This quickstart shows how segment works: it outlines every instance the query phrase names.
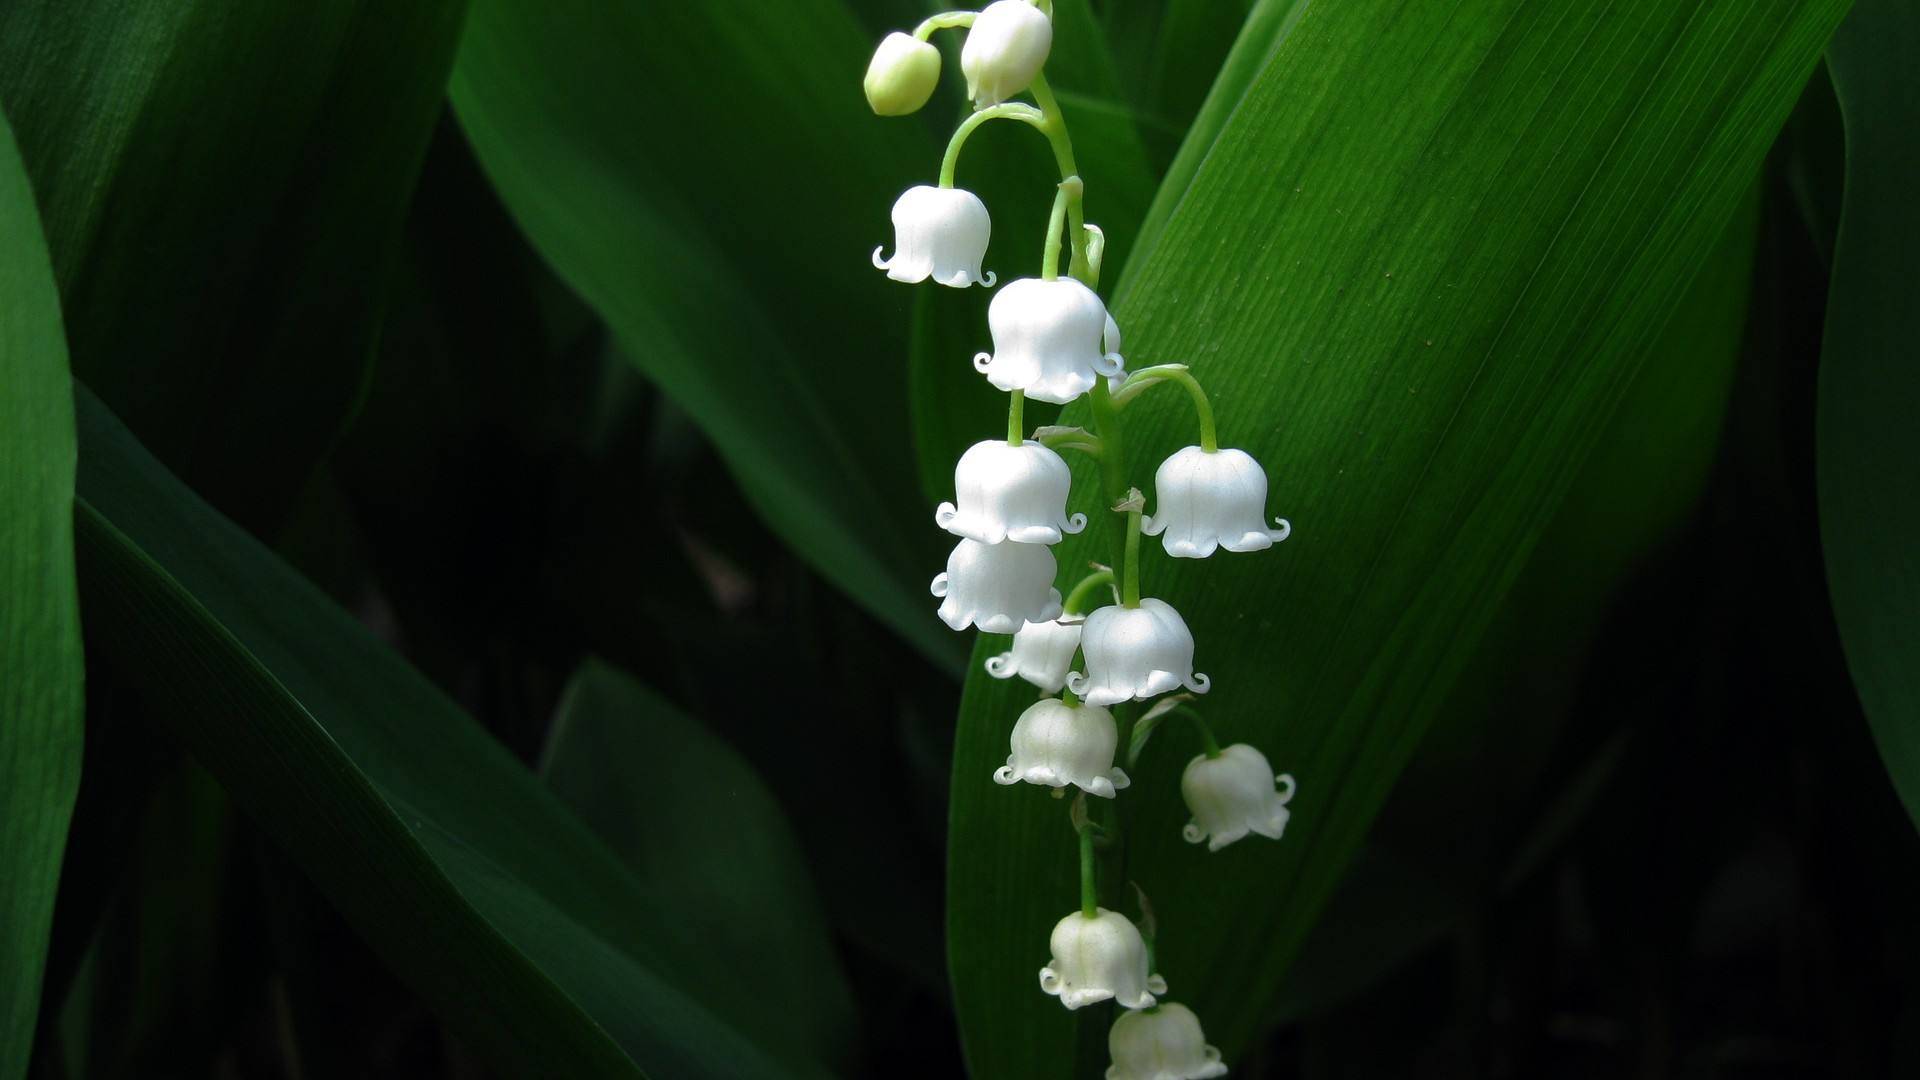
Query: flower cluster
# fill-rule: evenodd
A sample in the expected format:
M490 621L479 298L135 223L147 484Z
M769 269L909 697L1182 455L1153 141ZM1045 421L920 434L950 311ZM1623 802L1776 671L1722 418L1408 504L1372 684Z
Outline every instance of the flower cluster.
M1215 852L1249 834L1280 839L1295 785L1250 744L1221 747L1191 702L1212 686L1195 668L1195 637L1172 603L1140 594L1140 536L1157 537L1168 556L1184 559L1262 550L1288 538L1288 523L1266 518L1267 475L1252 455L1218 445L1210 400L1185 364L1160 364L1128 371L1118 324L1097 293L1105 234L1083 219L1085 185L1078 174L1064 118L1043 72L1054 37L1049 0L998 0L980 11L947 12L881 41L865 77L866 96L878 115L912 114L930 100L942 60L929 38L940 29L966 30L960 61L974 109L953 134L935 184L910 187L892 207L893 254L876 247L872 263L895 281L992 288L997 275L982 271L992 230L989 212L978 196L953 186L960 153L971 132L994 118L1020 120L1048 138L1060 170L1039 276L1011 280L994 295L987 314L992 348L973 357L976 370L1010 398L1007 436L974 443L955 465L954 500L936 508L935 521L956 543L931 590L948 627L1013 635L1010 649L985 662L989 676L1030 682L1043 696L1013 720L1008 761L992 775L999 785L1037 784L1059 797L1072 787L1082 873L1082 906L1055 925L1040 988L1071 1010L1111 999L1124 1009L1110 1031L1111 1080L1214 1077L1227 1071L1190 1009L1161 1000L1168 986L1154 968L1154 929L1098 904L1096 841L1119 842L1118 825L1093 822L1086 798L1111 799L1128 786L1142 746L1165 716L1183 715L1194 723L1205 749L1186 766L1179 785L1192 818L1183 835ZM1140 490L1126 486L1122 413L1156 385L1180 385L1190 397L1198 420L1198 442L1169 456L1155 472L1153 514ZM1104 485L1100 503L1111 508L1115 557L1061 595L1053 546L1088 527L1087 514L1071 510L1073 477L1060 449L1099 458ZM1086 398L1094 427L1026 429L1021 410L1026 399L1064 405ZM1135 719L1134 703L1162 698Z

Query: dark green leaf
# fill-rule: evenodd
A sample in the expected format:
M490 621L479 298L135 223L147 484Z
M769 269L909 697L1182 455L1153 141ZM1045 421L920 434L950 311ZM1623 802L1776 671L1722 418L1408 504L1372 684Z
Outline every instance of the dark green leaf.
M1920 822L1920 610L1920 416L1920 372L1914 362L1920 317L1912 286L1914 253L1920 249L1920 207L1913 198L1914 171L1920 166L1920 83L1913 78L1913 61L1920 44L1920 11L1899 0L1861 0L1834 40L1829 59L1847 134L1845 195L1834 257L1819 379L1817 456L1820 524L1832 601L1850 671L1883 759L1909 814Z
M1161 970L1231 1056L1269 1020L1290 959L1691 281L1714 248L1846 4L1835 0L1754 7L1660 0L1548 7L1509 1L1465 7L1364 3L1312 6L1280 41L1202 159L1155 242L1139 249L1116 307L1131 364L1186 361L1214 393L1224 439L1268 464L1275 510L1294 521L1294 537L1274 552L1186 564L1149 556L1144 587L1185 614L1215 686L1202 705L1225 741L1252 741L1301 782L1286 842L1244 841L1211 857L1181 843L1176 772L1185 748L1156 738L1128 792L1128 875L1152 894L1162 927ZM967 687L955 764L949 922L958 999L971 1065L984 1076L1059 1075L1074 1052L1074 1020L1033 986L1050 926L1075 900L1071 839L1058 806L1037 792L989 784L1024 693L974 674ZM1185 403L1152 395L1128 413L1129 479L1145 481L1158 457L1191 440ZM1110 521L1060 548L1062 567L1108 548ZM1096 506L1091 470L1076 469L1080 506Z
M96 399L80 395L81 462L78 528L82 592L104 656L164 718L171 731L281 845L366 939L464 1040L527 1073L585 1076L632 1075L637 1066L667 1076L760 1076L823 1071L783 1049L751 971L726 970L668 919L644 882L624 867L513 758L357 622L163 470Z
M231 0L28 0L0 6L0 85L41 205L71 334L74 367L174 469L255 529L275 530L313 466L339 432L365 377L395 239L443 91L462 12L461 0L378 5L332 0L288 6Z
M73 509L76 448L72 400L58 295L31 188L5 118L0 116L0 883L0 1080L25 1076L33 1043L49 929L81 764L83 701L82 651L74 563Z

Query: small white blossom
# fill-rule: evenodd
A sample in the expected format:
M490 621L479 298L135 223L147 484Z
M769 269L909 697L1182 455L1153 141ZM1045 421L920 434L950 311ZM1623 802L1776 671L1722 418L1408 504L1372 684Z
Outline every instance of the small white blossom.
M930 43L901 32L893 32L886 36L876 50L863 80L863 88L872 110L881 116L899 116L914 113L926 104L937 84L941 66L940 51Z
M1262 752L1247 744L1234 744L1223 749L1219 757L1196 756L1182 773L1181 793L1194 819L1184 827L1183 836L1190 844L1208 840L1209 851L1216 851L1252 832L1276 840L1282 837L1290 816L1287 806L1296 789L1291 774L1276 774Z
M961 54L961 67L968 83L968 95L978 108L998 104L1027 89L1047 59L1052 40L1052 25L1047 16L1027 0L998 0L979 13L968 32Z
M1108 710L1097 706L1077 705L1049 697L1030 705L1017 720L1010 737L1011 751L1006 765L995 771L994 780L1004 786L1024 782L1058 788L1074 785L1093 795L1110 798L1130 784L1125 772L1113 764L1118 735L1116 722Z
M1019 676L1048 694L1057 693L1064 687L1074 654L1079 649L1083 620L1076 616L1053 621L1027 623L1014 634L1010 650L985 660L985 669L990 676L1001 679Z
M1028 622L1043 622L1058 618L1062 612L1060 592L1051 585L1057 569L1051 549L1044 545L1010 543L988 544L963 538L949 556L946 571L932 579L931 594L943 599L937 613L953 630L965 630L970 624L988 633L1012 633Z
M1144 1010L1126 1012L1117 1018L1109 1033L1109 1048L1112 1064L1105 1074L1107 1080L1208 1080L1228 1074L1217 1047L1207 1044L1198 1018L1183 1005L1169 1002Z
M1088 671L1069 675L1068 688L1091 704L1105 706L1132 699L1142 700L1183 687L1195 693L1206 693L1211 685L1207 675L1193 672L1194 639L1180 615L1169 605L1158 599L1144 598L1137 608L1107 605L1086 616L1081 645Z
M1098 907L1094 917L1075 912L1058 921L1050 937L1051 961L1040 972L1041 988L1048 994L1058 996L1068 1010L1110 999L1131 1010L1155 1005L1156 995L1168 992L1164 978L1148 972L1144 941L1134 924L1120 914Z
M962 288L978 283L991 288L997 279L993 273L981 274L981 264L990 238L991 220L986 207L977 196L963 189L916 185L901 195L891 211L896 243L894 256L882 259L883 244L873 249L872 264L897 282L916 283L931 277L939 284Z
M974 364L996 388L1007 391L1020 390L1031 399L1063 405L1091 389L1096 376L1115 376L1125 365L1118 351L1118 331L1097 294L1073 277L1050 280L1027 278L1010 282L994 298L987 313L995 351L976 355Z
M1085 514L1068 515L1066 505L1072 478L1067 464L1056 452L1037 441L1027 440L1017 447L997 438L976 443L963 454L955 469L956 503L943 503L936 509L935 522L950 533L995 545L1006 539L1018 543L1057 544L1063 535L1081 532L1086 526Z
M1238 449L1221 449L1210 453L1195 445L1175 452L1158 467L1155 479L1157 514L1142 519L1142 532L1150 537L1164 533L1163 545L1169 556L1204 559L1220 547L1236 553L1263 550L1287 538L1291 527L1284 519L1275 519L1279 530L1266 529L1264 513L1268 485L1263 469L1251 456Z

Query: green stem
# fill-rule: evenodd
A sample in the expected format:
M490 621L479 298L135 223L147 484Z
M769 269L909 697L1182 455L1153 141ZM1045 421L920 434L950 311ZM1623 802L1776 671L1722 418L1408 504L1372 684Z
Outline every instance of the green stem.
M1191 398L1199 426L1201 447L1204 452L1215 453L1218 449L1215 421L1209 398L1188 367L1183 364L1167 364L1140 369L1129 376L1114 396L1115 406L1122 408L1147 389L1162 382L1173 382L1184 386Z
M1081 903L1083 916L1091 919L1097 916L1097 886L1095 870L1095 856L1093 829L1090 824L1079 830L1079 848L1081 879Z
M1042 279L1051 281L1058 279L1059 249L1065 222L1065 213L1069 195L1069 188L1078 186L1077 177L1072 177L1072 185L1065 179L1059 185L1050 215L1042 266Z
M1082 614L1088 595L1098 588L1111 586L1115 579L1114 573L1111 569L1101 568L1081 580L1069 593L1063 603L1064 614Z
M1215 759L1221 756L1222 751L1212 730L1196 709L1182 703L1171 710L1185 716L1193 722L1202 740L1205 756L1210 759Z
M1139 567L1139 552L1142 511L1137 504L1127 511L1127 528L1125 540L1125 559L1123 579L1123 605L1128 608L1138 608L1140 604Z
M1076 176L1078 172L1072 142L1059 104L1042 72L1035 75L1030 89L1042 115L1041 123L1035 125L1046 135L1053 150L1062 180ZM1069 265L1069 274L1085 282L1091 276L1086 256L1086 234L1081 190L1074 190L1068 197L1067 214L1071 230L1072 255Z
M1101 444L1101 461L1104 505L1111 506L1121 501L1126 493L1124 440L1119 413L1109 393L1105 379L1096 378L1088 398ZM1114 534L1114 567L1123 569L1126 565L1125 538L1117 529Z
M950 140L941 164L938 186L942 188L952 188L961 148L973 132L990 120L1001 118L1018 119L1043 131L1046 130L1045 116L1037 109L1023 103L1012 102L983 109L968 116L956 129Z
M1011 390L1008 418L1007 440L1009 447L1020 447L1024 440L1023 407L1025 394L1020 389Z
M951 11L934 15L921 22L914 30L912 36L921 41L927 41L935 31L941 29L970 27L979 13L972 11Z

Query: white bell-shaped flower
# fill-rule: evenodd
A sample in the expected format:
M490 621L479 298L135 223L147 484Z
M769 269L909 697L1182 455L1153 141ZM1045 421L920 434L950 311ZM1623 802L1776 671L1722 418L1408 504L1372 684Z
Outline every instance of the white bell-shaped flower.
M1275 774L1265 755L1248 744L1234 744L1223 749L1218 757L1197 756L1185 767L1180 788L1193 819L1183 830L1183 837L1192 844L1207 840L1210 851L1216 851L1252 832L1276 840L1282 837L1290 816L1287 806L1296 789L1291 774Z
M901 195L892 208L891 217L895 230L895 253L889 258L881 258L882 245L873 249L872 264L897 282L916 283L931 278L940 284L963 288L977 283L991 288L997 279L993 273L982 274L981 265L990 236L991 220L986 207L975 194L961 189L916 185Z
M1207 1043L1197 1016L1183 1005L1169 1002L1145 1010L1127 1011L1117 1018L1109 1033L1109 1050L1112 1063L1105 1075L1107 1080L1206 1080L1228 1074L1218 1049Z
M1266 476L1258 462L1240 449L1222 449L1212 452L1192 445L1169 456L1155 472L1156 513L1142 519L1142 533L1151 536L1164 534L1162 543L1169 556L1204 559L1220 547L1236 553L1263 550L1287 538L1291 526L1283 519L1274 519L1279 528L1271 531L1265 526Z
M1183 687L1195 693L1206 693L1211 686L1208 676L1193 671L1194 640L1182 617L1169 605L1158 599L1144 598L1137 608L1106 606L1088 614L1082 632L1081 646L1088 671L1068 675L1067 687L1090 704L1105 706L1133 699L1142 700Z
M1019 543L1056 545L1064 534L1079 533L1088 523L1084 514L1067 514L1066 506L1071 482L1070 470L1059 454L1037 441L1027 440L1017 447L997 439L976 443L963 454L955 469L955 486L958 503L943 503L936 509L936 524L951 533L993 545L1008 540Z
M998 104L1027 89L1047 59L1052 40L1052 25L1047 16L1027 0L997 0L979 13L968 32L961 54L961 67L968 83L968 95L978 108Z
M1118 351L1118 331L1097 294L1076 279L1063 277L1053 280L1026 278L1011 282L994 297L988 312L994 352L977 354L973 363L995 387L1007 391L1020 390L1031 399L1058 404L1068 403L1091 389L1096 376L1112 376L1122 371L1125 363Z
M1148 972L1144 940L1132 922L1116 912L1097 907L1094 917L1075 912L1058 921L1050 937L1051 962L1039 972L1042 991L1058 997L1068 1010L1110 999L1131 1010L1156 1005L1156 995L1168 992L1164 978Z
M995 771L994 780L1004 786L1024 782L1058 788L1074 785L1093 795L1110 798L1130 784L1125 772L1113 764L1118 736L1115 720L1107 709L1049 698L1033 703L1016 721L1011 736L1011 751L1006 765Z
M863 81L863 89L873 111L880 116L899 116L914 113L926 104L937 84L941 66L940 51L930 43L901 32L892 32L883 39L871 60Z
M1075 652L1079 649L1083 620L1077 617L1052 621L1028 623L1015 632L1010 650L985 660L985 669L990 676L1001 679L1019 676L1048 694L1058 693L1064 686Z
M943 599L937 613L953 630L965 630L970 624L988 633L1013 633L1027 622L1044 622L1058 618L1062 612L1060 592L1051 585L1057 569L1051 549L1045 545L1009 543L989 544L963 538L949 556L946 572L936 575L931 584L932 595Z

